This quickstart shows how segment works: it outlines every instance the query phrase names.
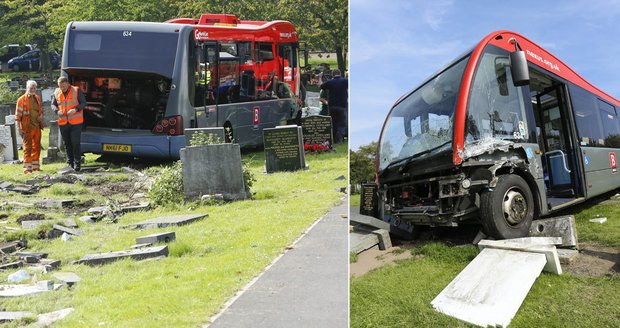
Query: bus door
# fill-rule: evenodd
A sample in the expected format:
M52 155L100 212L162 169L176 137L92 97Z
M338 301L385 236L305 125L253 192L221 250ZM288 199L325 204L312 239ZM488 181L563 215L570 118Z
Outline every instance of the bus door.
M217 42L212 41L208 41L197 44L196 51L195 94L195 101L197 109L197 127L217 126L218 122L218 95L215 91L217 90L219 81L218 73L219 51L219 46ZM199 112L204 112L204 115L199 115Z
M545 184L548 198L571 199L577 197L578 192L575 181L575 151L569 127L567 104L565 94L565 86L559 82L551 80L551 86L545 87L541 92L537 92L532 98L536 111L536 119L539 132L538 139L539 145L543 152L543 160ZM562 204L558 203L551 201L552 206Z

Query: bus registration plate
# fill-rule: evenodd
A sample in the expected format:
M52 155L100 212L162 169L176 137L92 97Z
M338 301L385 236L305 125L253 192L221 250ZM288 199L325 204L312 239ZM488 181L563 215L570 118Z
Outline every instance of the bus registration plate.
M129 153L133 150L131 145L113 144L103 144L103 151L106 152L114 152Z

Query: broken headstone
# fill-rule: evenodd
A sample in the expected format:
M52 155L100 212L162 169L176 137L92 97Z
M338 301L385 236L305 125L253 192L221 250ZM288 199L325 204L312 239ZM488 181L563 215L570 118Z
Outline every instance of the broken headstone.
M95 217L93 216L83 216L78 219L82 222L89 223L95 223Z
M73 204L76 200L62 200L50 199L46 199L44 200L36 203L35 206L41 208L64 208L68 207Z
M40 314L37 319L36 326L41 327L45 327L50 326L55 322L64 318L70 314L74 311L74 308L68 308L64 309L48 313Z
M44 290L40 288L36 285L0 285L0 297L15 297L20 296L31 295L49 291L50 290ZM53 291L58 289L63 285L57 284L53 286Z
M481 240L478 245L479 249L491 248L495 249L519 251L534 253L540 253L544 255L547 261L544 267L544 271L550 272L558 275L562 275L562 271L558 255L554 243L561 243L561 238L539 237L528 237L523 238L500 240ZM518 241L520 239L523 241Z
M152 219L129 225L130 228L146 229L149 228L162 228L170 226L179 226L191 223L198 220L202 219L208 215L206 214L200 214L198 215L179 215L173 216L159 217Z
M32 277L31 276L28 272L28 271L22 269L9 275L7 279L7 282L12 283L19 283L30 279Z
M47 223L50 223L50 221L46 220L38 220L34 221L23 221L21 222L22 228L29 229L36 228L41 225L43 225Z
M30 312L0 312L0 323L4 323L6 322L18 320L34 316L34 314Z
M16 262L12 262L0 265L0 270L4 270L11 269L19 268L23 266L23 262L22 261L18 261Z
M77 228L78 226L76 222L73 218L68 218L63 221L64 226L71 228Z
M53 275L53 277L68 285L69 286L71 286L79 282L81 279L78 275L72 272L58 272Z
M63 233L66 233L70 235L81 236L83 233L77 230L76 230L59 225L55 224L53 226L53 230L51 230L48 234L48 238L56 238L61 237Z
M161 233L153 234L136 238L136 244L140 244L149 243L153 244L160 243L167 243L171 241L174 241L176 237L175 232L163 232L165 233Z
M42 290L53 290L54 288L54 284L52 280L41 280L36 283L37 287Z
M164 256L168 256L168 248L166 244L165 246L162 246L130 250L96 254L90 254L86 255L79 260L74 262L74 264L100 265L112 262L120 259L129 258L136 260L141 260L149 258Z

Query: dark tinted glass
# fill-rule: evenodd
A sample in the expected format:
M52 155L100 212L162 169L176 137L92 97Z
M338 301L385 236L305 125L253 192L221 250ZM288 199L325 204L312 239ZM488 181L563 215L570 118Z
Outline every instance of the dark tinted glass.
M156 33L117 31L103 31L101 32L72 32L69 42L68 66L76 68L110 69L115 70L126 70L155 73L172 78L179 33Z
M604 142L605 146L610 147L620 147L620 124L614 106L611 105L599 99L598 101L599 113L601 120L603 128L603 132Z
M571 100L575 117L580 145L585 146L604 146L605 143L603 135L603 129L601 123L596 97L587 91L581 88L571 84L569 87Z

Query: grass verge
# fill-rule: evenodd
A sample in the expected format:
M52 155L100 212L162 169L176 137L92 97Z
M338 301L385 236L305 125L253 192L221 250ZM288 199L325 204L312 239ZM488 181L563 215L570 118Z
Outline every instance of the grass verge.
M310 225L340 201L343 196L337 189L346 186L347 180L335 180L338 176L347 175L347 145L338 145L335 152L305 157L310 169L296 172L264 174L264 153L243 154L244 159L253 158L250 166L257 179L253 187L257 199L203 207L195 203L123 215L118 224L87 224L78 222L84 235L69 242L41 240L32 240L29 251L46 251L50 257L62 260L62 271L76 272L83 280L72 290L64 289L31 297L3 299L2 307L9 311L31 311L37 313L53 311L66 307L75 307L75 312L57 324L58 327L96 327L101 326L124 327L195 327L205 323L226 301L260 272ZM98 267L68 264L86 254L127 249L134 244L136 237L164 231L175 231L177 240L170 244L170 257L155 261L138 261L125 260ZM208 212L208 218L185 226L137 231L119 227L158 216ZM22 181L24 178L18 165L3 165L0 171L0 180ZM43 174L53 172L63 164L43 165ZM48 188L46 197L61 198ZM98 198L87 195L72 195L79 198ZM0 279L5 280L8 273L0 273ZM38 279L48 279L49 275L39 275ZM87 162L95 158L87 156Z

